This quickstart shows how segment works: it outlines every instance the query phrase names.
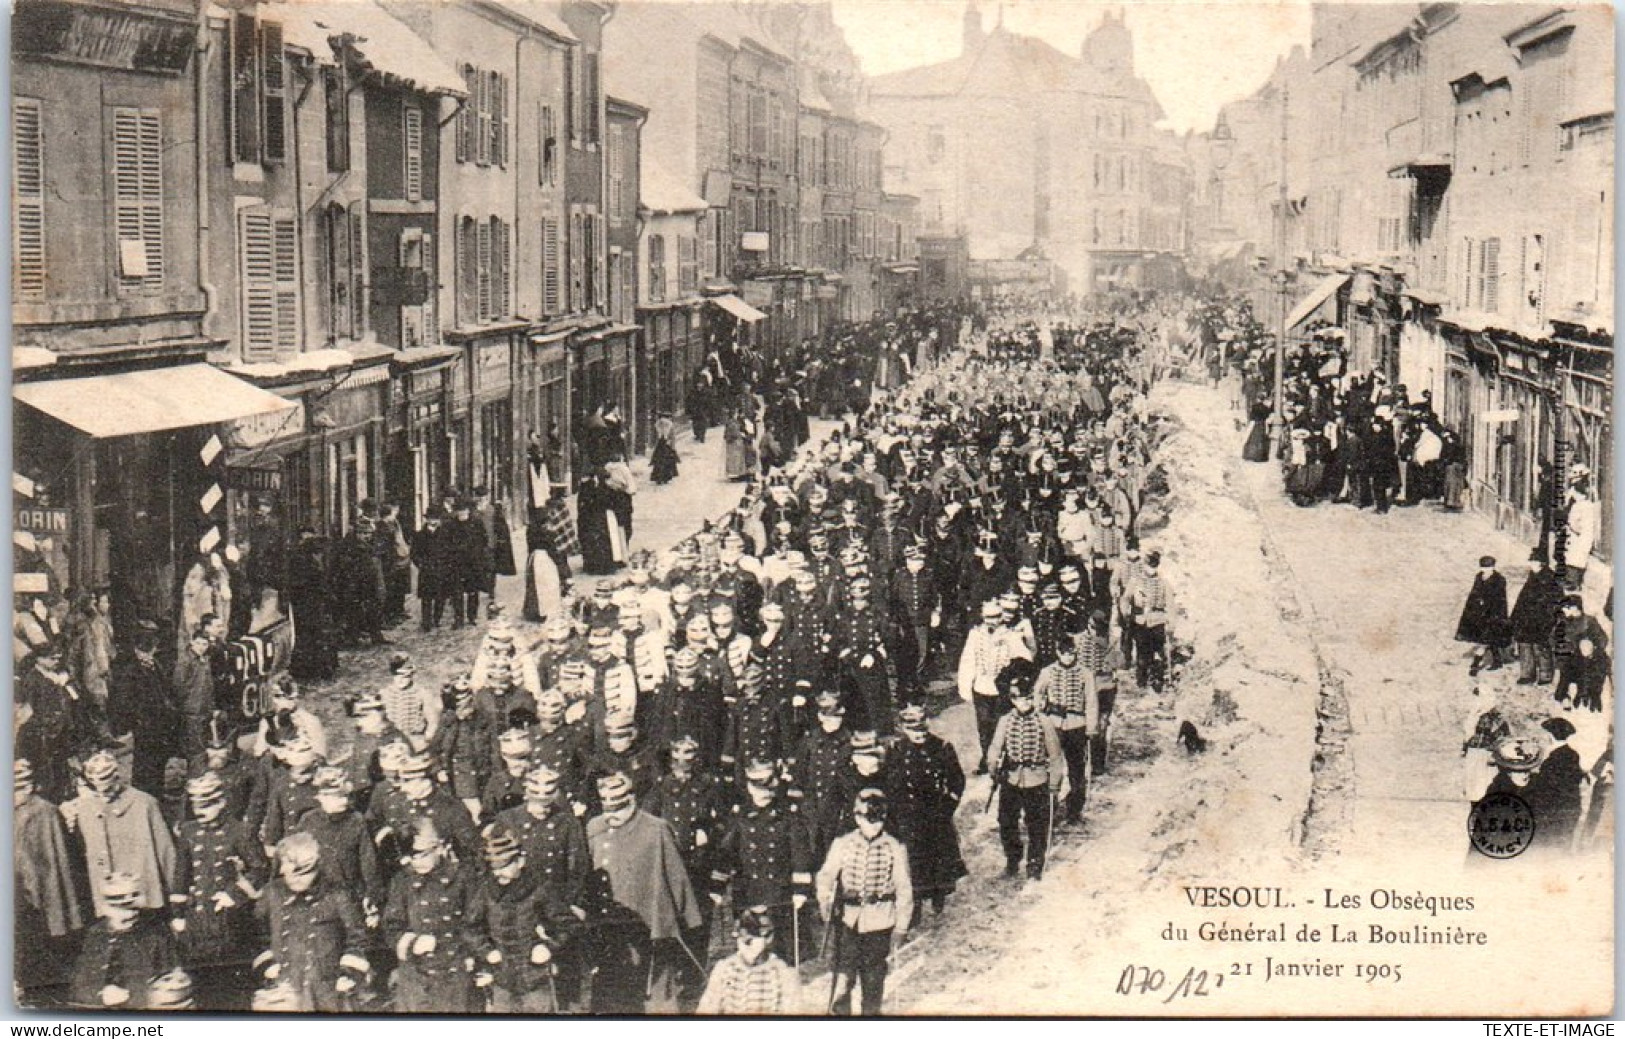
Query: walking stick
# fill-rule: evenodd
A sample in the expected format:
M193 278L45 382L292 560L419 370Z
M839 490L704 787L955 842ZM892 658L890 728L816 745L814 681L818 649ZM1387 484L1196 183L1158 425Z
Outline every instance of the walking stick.
M799 917L800 913L792 900L792 931L794 967L799 972L801 964L801 958Z

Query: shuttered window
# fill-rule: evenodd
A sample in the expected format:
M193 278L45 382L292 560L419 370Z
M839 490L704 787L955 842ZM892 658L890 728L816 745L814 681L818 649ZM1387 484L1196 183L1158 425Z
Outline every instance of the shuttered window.
M263 160L265 164L280 164L288 159L286 68L282 28L278 23L262 22L260 28L262 93L263 101Z
M572 213L570 219L569 250L570 260L569 265L570 297L566 306L571 311L584 309L585 289L585 279L584 216L580 213Z
M490 133L489 160L492 164L505 167L507 163L509 128L508 94L507 77L500 73L493 72L489 73L487 100L490 111Z
M406 201L422 200L423 176L423 122L421 109L409 104L403 111L403 154L404 164L403 179Z
M540 111L539 183L543 186L555 186L557 181L558 130L556 113L552 105L542 104Z
M467 98L458 110L456 133L456 151L455 158L458 163L473 161L474 156L474 143L477 102L476 73L471 65L463 65L462 72Z
M476 228L476 251L477 321L481 323L487 321L492 311L493 289L491 277L492 223L487 221L480 221Z
M164 264L162 159L163 147L160 111L156 109L113 108L113 168L114 224L117 246L116 267L121 291L148 291L162 289Z
M600 105L600 55L589 52L584 55L584 114L586 123L585 137L588 144L601 142Z
M436 311L437 286L434 281L435 266L434 237L418 228L408 228L402 232L399 241L399 266L406 271L423 271L426 292L421 303L406 303L401 306L401 346L408 349L428 345L437 338Z
M328 169L333 172L345 172L351 168L348 90L343 67L327 67L322 70L325 104L324 109L328 163Z
M507 223L494 216L489 220L491 245L489 266L491 287L491 306L487 313L487 320L494 320L508 316L511 312L511 298L509 276L509 233Z
M544 218L541 223L543 288L543 306L545 316L555 316L562 312L560 289L559 223L556 219Z
M681 293L688 294L696 292L698 288L698 240L692 236L684 235L678 237L679 253L679 288Z
M665 238L661 235L651 235L648 240L648 297L651 302L663 302L665 298Z
M38 100L18 98L13 101L13 290L18 298L36 298L44 295L46 276L44 191L43 119L42 106Z
M299 349L299 313L300 309L297 223L291 212L252 206L239 212L240 269L242 274L242 337L244 360L251 362L271 360Z
M1479 309L1488 313L1497 313L1499 308L1500 269L1499 264L1499 251L1500 243L1498 238L1489 238L1480 243L1479 282Z
M250 163L277 164L287 162L289 146L287 72L282 26L276 22L258 21L250 14L239 13L233 16L230 40L230 137L233 161Z
M462 326L479 322L478 311L479 290L477 235L474 218L464 217L460 222L456 245L457 297L456 322Z

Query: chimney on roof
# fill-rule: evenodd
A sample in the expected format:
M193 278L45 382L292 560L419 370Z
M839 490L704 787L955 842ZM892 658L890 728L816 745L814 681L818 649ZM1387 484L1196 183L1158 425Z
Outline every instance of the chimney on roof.
M984 33L982 25L982 16L975 0L968 0L963 18L963 28L962 53L969 55L979 48L984 38Z

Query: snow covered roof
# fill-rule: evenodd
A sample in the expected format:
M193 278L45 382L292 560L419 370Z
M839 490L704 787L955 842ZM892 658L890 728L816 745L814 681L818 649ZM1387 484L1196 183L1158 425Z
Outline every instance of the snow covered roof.
M273 379L303 374L314 375L352 366L360 360L369 359L378 355L376 344L357 344L358 349L329 348L309 351L280 362L262 362L227 366L223 369L237 376L259 379ZM393 353L385 348L383 353Z
M554 4L535 0L485 0L490 4L516 17L530 22L542 28L549 33L566 41L577 42L578 39L556 12Z
M56 363L56 353L46 348L26 346L12 346L12 366L14 371L20 371L53 365Z
M332 60L332 39L347 36L364 61L380 74L426 92L463 96L466 92L464 80L451 63L436 52L430 44L372 0L334 0L330 2L299 2L283 5L285 42L308 50L318 58Z
M703 211L709 207L703 198L646 156L643 160L640 179L640 204L654 213L678 213Z

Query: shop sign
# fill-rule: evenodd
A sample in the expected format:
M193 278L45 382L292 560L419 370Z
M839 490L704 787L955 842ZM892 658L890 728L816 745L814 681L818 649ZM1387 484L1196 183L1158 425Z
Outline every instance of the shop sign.
M741 296L746 303L758 309L763 309L773 306L773 288L771 283L760 281L746 281L742 287Z
M281 492L283 475L280 469L228 465L225 470L223 482L228 489L254 493L277 493Z
M67 508L31 507L16 509L13 528L37 534L65 534L69 531L70 514Z
M481 388L506 384L510 382L511 346L508 341L502 341L482 348L477 351L478 381Z
M1482 413L1482 421L1490 425L1504 424L1518 421L1520 417L1520 409L1511 408L1507 409L1493 410Z
M428 401L414 404L411 409L411 421L414 425L436 421L442 416L442 401Z
M300 408L289 411L257 415L238 419L228 424L227 431L228 439L235 448L256 448L282 438L302 435L305 431L306 409Z
M445 385L446 369L440 368L431 371L423 372L416 372L411 374L410 392L415 395L444 390Z

